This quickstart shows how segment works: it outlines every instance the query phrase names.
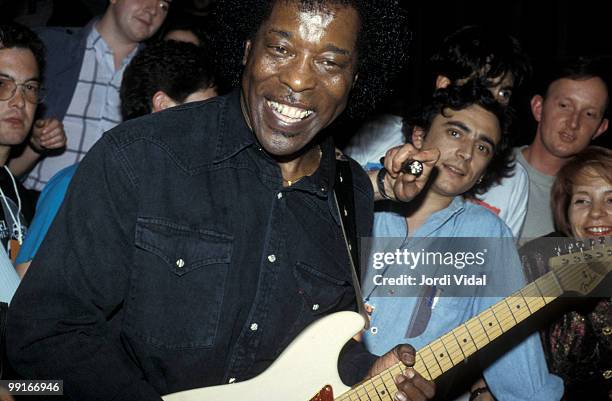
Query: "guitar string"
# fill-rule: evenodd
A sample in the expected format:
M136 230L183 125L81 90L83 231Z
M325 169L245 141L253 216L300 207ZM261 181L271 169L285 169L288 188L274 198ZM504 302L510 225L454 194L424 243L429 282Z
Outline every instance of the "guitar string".
M439 339L432 342L424 346L418 353L425 367L435 360L440 368L441 373L435 377L437 377L449 370L457 364L452 361L451 355L442 339L452 334L455 338L457 345L453 348L459 350L465 356L464 351L460 343L456 340L455 331L463 327L468 333L472 337L469 327L467 327L467 323L475 323L475 320L479 320L482 323L480 315L488 311L498 321L498 325L497 329L501 332L495 338L499 337L527 318L547 305L545 298L537 285L536 288L540 294L539 296L528 297L523 294L523 290L540 279L528 284L524 287L516 292L489 307L478 315L470 319L444 335ZM579 262L571 266L563 266L558 268L558 273L557 275L561 281L571 280L570 282L582 273L581 269L574 267L587 262ZM435 343L441 343L448 353L450 365L452 366L445 370L441 367L439 362L431 348ZM516 319L515 314L510 306L506 301L511 298L516 298L524 303L528 310L528 315L522 318L518 322ZM478 338L472 340L475 350L468 355L468 356L473 354L479 350L476 342L479 342L486 337L485 345L493 340L487 334L486 329L483 324L483 331L484 335L481 334ZM401 372L401 364L397 364L382 372L376 377L379 377L383 385L387 388L384 380L381 376L388 373L391 377L390 381L394 384L390 371L395 368L399 368ZM528 298L534 298L539 300L538 305L531 305L536 309L532 311L529 307L529 302ZM356 393L359 388L364 388L369 399L368 391L365 387L365 383L344 394L348 395L354 392ZM494 309L499 307L505 303L509 312L500 312L496 313ZM430 360L420 352L426 348L428 348L432 356ZM501 323L507 323L511 317L514 323L510 322L510 327L504 331L503 327L505 326ZM375 378L370 379L375 390L377 389L373 383ZM431 373L427 370L427 374L431 377ZM551 279L553 278L552 274L547 278ZM503 314L500 318L496 315ZM499 322L498 317L503 320ZM461 358L462 362L466 358ZM555 295L555 299L559 297ZM359 395L355 394L356 395L361 399ZM545 276L540 277L544 278Z
M508 331L521 322L542 308L547 304L543 295L528 297L523 294L523 290L536 281L534 281L508 297L491 306L481 313L491 312L491 316L498 320L497 326L493 326L489 325L491 329L499 330L499 334L494 337L496 338ZM431 347L441 342L445 349L449 342L443 340L444 337L451 333L453 333L462 326L455 328L441 338L423 347L423 349L428 347L433 357L420 356L426 366L435 360L439 365L440 364ZM581 263L577 263L570 268L566 266L559 268L558 275L562 281L573 280L581 274L582 270L574 267ZM515 298L520 302L518 305L524 304L527 308L527 316L519 317L519 321L516 320L519 313L513 310L508 301L510 298ZM452 366L447 369L441 369L442 373L457 365L453 361L452 354L457 354L457 348L463 355L463 349L458 341L457 346L453 346L455 352L447 352L449 358L447 359ZM487 330L483 325L484 335L478 336L474 341L482 346L482 340L488 337ZM504 304L507 311L501 311L497 310ZM480 348L474 343L476 349L469 354L471 355ZM494 339L487 338L484 346ZM527 298L536 298L537 304L532 300L531 301ZM510 327L503 329L509 321ZM483 320L478 316L473 319ZM460 358L462 362L466 358ZM464 323L470 322L471 319ZM427 372L430 377L431 373Z
M547 304L543 295L529 297L524 295L524 290L530 285L536 283L534 281L508 297L493 305L480 314L490 311L492 316L498 320L497 327L490 325L491 329L499 330L501 332L495 338L508 331L516 325L524 320L542 308ZM559 279L567 284L567 282L576 282L576 277L581 275L583 269L575 267L586 262L580 262L570 266L564 266L559 268L558 273ZM514 298L520 301L519 305L524 303L528 310L526 315L517 321L518 312L514 311L507 300ZM440 342L444 343L444 338L446 335L422 348L429 347L431 352L431 346ZM425 365L432 362L428 357L421 356ZM481 334L476 340L482 346L481 341L486 337ZM451 353L449 351L449 362L454 366L457 364L453 362ZM507 311L502 311L496 310L505 304ZM510 327L504 330L505 325L511 318ZM458 326L457 328L452 330L447 334L456 332L462 326ZM459 349L463 354L463 350L460 343L457 344ZM530 301L529 298L534 298L539 302ZM487 338L485 345L491 341ZM435 353L433 358L438 362ZM478 351L478 345L474 344ZM464 323L469 323L471 319L466 322ZM482 320L482 318L474 317L479 319ZM551 280L552 274L549 278ZM498 319L502 319L500 322Z
M533 314L546 305L545 297L538 288L533 281L509 297L504 299L508 311L498 311L502 303L497 303L491 306L489 309L495 317L504 317L500 325L502 332L505 332L503 323L507 323L507 321L511 316L514 320L517 313L510 307L508 300L512 298L518 298L519 302L523 300L529 311L524 313ZM579 268L574 267L586 262L582 262L574 265L570 269L568 265L564 267L558 272L561 280L566 282L568 281L575 281L576 276L579 276L583 271ZM540 295L534 296L526 296L525 291L530 285L541 294ZM453 333L457 330L453 330L449 333Z

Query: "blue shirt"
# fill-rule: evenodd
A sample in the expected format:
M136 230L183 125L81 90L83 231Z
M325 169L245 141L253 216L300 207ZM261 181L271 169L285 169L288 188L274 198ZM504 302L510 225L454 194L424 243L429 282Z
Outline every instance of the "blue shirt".
M27 262L32 260L36 254L51 225L62 203L69 184L79 164L75 164L64 169L55 174L47 184L41 194L37 203L36 212L16 260L16 264Z
M477 237L508 238L508 241L498 241L496 246L489 250L483 270L496 279L505 282L510 292L517 290L525 285L519 258L512 240L512 233L502 221L483 207L465 201L457 196L448 207L431 215L423 225L409 239L405 217L393 212L376 212L372 234L376 237L395 237L404 238L404 247L410 248L412 242L418 242L418 237ZM387 296L367 297L373 290L371 275L379 272L368 271L364 284L364 292L367 302L374 307L371 317L371 328L364 336L364 341L369 350L376 354L386 352L391 344L410 343L418 350L498 301L501 297L437 297L424 331L415 337L407 338L406 333L419 299L414 297ZM538 334L533 334L495 361L484 370L484 376L491 391L499 401L559 400L563 393L563 384L560 378L549 373Z

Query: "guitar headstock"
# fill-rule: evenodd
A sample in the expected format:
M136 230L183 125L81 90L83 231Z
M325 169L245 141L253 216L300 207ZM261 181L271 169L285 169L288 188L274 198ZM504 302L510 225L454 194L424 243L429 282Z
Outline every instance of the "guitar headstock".
M587 296L606 276L612 269L612 242L610 237L595 238L571 241L565 244L565 253L562 254L563 250L559 248L557 251L558 255L549 259L549 266L558 278L563 290L568 291L574 291Z

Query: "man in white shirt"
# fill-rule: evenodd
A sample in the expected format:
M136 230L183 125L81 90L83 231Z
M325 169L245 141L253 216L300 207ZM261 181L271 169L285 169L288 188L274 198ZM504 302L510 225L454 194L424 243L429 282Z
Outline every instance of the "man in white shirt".
M489 88L498 102L504 105L508 105L514 88L518 87L531 73L530 63L517 40L511 36L479 26L466 26L448 36L437 53L432 56L431 63L435 89L445 88L451 85L462 85L470 81L480 80ZM515 238L518 237L525 218L527 206L528 184L527 174L521 166L516 165L513 171L508 165L501 177L513 174L514 179L508 184L505 178L495 184L485 193L478 196L477 202L497 214L511 229ZM402 127L402 117L386 114L375 120L368 122L350 141L345 152L368 169L378 167L378 161L389 148L400 145L406 142Z

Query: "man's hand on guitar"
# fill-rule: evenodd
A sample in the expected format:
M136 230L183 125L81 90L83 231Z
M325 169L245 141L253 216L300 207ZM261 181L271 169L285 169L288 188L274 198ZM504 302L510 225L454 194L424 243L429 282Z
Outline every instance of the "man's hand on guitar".
M369 377L374 376L395 365L400 362L406 366L405 373L394 378L397 386L398 392L394 395L394 399L400 401L424 401L433 398L435 394L435 383L424 378L412 368L415 361L415 351L413 347L407 344L397 346L376 360L369 372Z

